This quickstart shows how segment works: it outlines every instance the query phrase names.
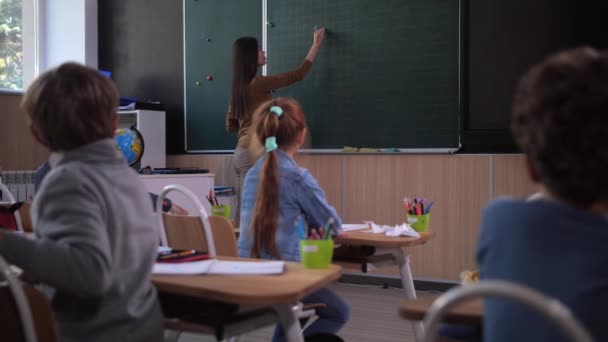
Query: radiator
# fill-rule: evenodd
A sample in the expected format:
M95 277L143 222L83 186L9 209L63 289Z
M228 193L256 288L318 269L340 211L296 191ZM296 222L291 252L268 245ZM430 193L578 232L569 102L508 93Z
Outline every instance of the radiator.
M20 202L31 201L34 195L34 180L35 170L22 170L20 171L4 171L0 173L0 183L3 183L16 201ZM5 194L0 193L0 202L8 202L10 197Z

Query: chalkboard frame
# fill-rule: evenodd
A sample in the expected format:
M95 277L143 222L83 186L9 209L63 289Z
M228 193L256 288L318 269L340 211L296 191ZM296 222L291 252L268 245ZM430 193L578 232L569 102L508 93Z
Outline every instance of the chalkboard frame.
M374 154L446 154L457 153L462 147L462 129L463 125L465 104L463 103L464 99L465 79L466 72L465 67L465 48L466 44L465 35L466 26L464 21L466 17L465 11L467 7L465 3L467 0L458 0L458 45L458 79L457 83L458 103L458 125L457 130L458 146L445 148L404 148L396 147L393 152L384 152L380 149L376 152L371 152ZM184 51L184 62L183 66L184 80L184 148L187 153L205 153L222 154L233 153L234 149L188 149L187 106L187 93L186 89L187 85L187 67L186 60L187 56L186 35L186 0L183 0L183 29ZM266 52L268 48L267 25L267 0L261 0L262 6L262 19L260 23L262 31L262 47ZM300 152L311 154L367 154L359 152L346 152L342 149L313 148L315 149L301 149ZM267 74L267 68L263 65L262 72L263 76Z

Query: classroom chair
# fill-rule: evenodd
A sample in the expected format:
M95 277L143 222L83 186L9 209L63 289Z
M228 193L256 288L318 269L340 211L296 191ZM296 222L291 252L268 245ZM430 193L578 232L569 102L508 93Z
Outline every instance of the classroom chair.
M7 202L10 204L12 204L16 203L16 200L6 186L0 181L0 192L2 195L2 201ZM24 230L21 218L19 211L15 211L14 215L17 226L17 231L23 232Z
M30 211L31 213L31 203L29 202L23 202L19 208L15 213L15 215L19 215L21 224L22 226L22 231L25 233L33 233L34 229L32 221Z
M273 309L268 307L240 308L234 305L211 302L193 302L189 299L176 296L164 296L162 301L164 313L170 316L165 319L166 341L176 342L182 332L214 335L218 341L224 341L230 339L234 341L238 340L240 335L276 323L278 318ZM207 251L211 257L221 256L230 257L238 257L238 253L234 231L231 223L223 217L208 216L202 204L196 195L188 189L180 185L168 185L161 191L156 202L162 204L167 194L172 191L177 191L182 193L194 203L198 209L198 215L192 216L173 215L157 212L160 231L160 237L161 245L179 249L191 249Z
M438 331L440 323L448 310L459 304L478 297L498 297L513 300L519 302L528 306L549 319L555 321L556 325L573 341L582 342L592 342L593 339L580 322L574 317L569 309L558 300L544 295L535 290L525 286L506 281L490 280L483 280L478 283L473 285L461 286L454 288L437 298L426 313L424 321L425 332L423 341L428 342L435 341Z
M52 309L46 296L32 286L21 282L16 274L9 266L4 259L0 256L0 309L0 341L29 342L59 342L58 333Z
M176 249L190 249L206 251L208 246L204 231L204 226L201 222L201 216L191 216L175 215L162 213L163 225L167 239L168 245ZM230 221L223 217L217 216L210 216L208 219L215 246L216 256L233 257L238 257L238 251L235 237L234 230Z
M198 197L188 189L179 185L169 185L163 189L157 200L157 205L163 201L165 196L171 191L180 191L195 203L200 215L194 216L175 215L164 213L157 213L161 230L160 237L162 245L178 249L190 249L206 251L213 249L215 254L209 256L239 257L235 232L232 223L224 217L218 216L208 216ZM269 325L276 323L277 318L273 308L262 308L248 309L235 315L234 308L232 313L230 306L225 306L215 303L205 303L214 306L216 310L223 312L227 316L219 319L216 314L211 321L209 316L195 314L177 319L170 319L165 321L165 327L170 331L166 341L176 341L182 331L204 334L214 334L219 341L227 336L237 340L239 335ZM314 303L306 304L298 303L293 306L300 319L306 319L314 316L316 309L326 305L322 303ZM179 301L178 297L172 299Z

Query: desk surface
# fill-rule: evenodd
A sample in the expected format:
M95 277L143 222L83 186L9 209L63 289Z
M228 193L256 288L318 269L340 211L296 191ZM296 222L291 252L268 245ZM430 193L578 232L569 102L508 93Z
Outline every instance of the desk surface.
M139 174L139 177L143 179L160 179L181 178L186 178L186 179L190 178L211 177L215 177L215 173L201 173L183 174L179 174L175 173L177 174L150 174L152 175L144 174Z
M339 236L334 239L335 243L340 244L358 246L364 246L385 247L389 248L414 246L423 244L433 238L437 234L434 232L429 232L421 233L419 238L399 236L401 237L388 237L383 234L375 234L367 232L370 229L362 229L360 230L354 230L346 232L347 236Z
M152 281L160 292L183 295L209 300L215 300L233 304L248 305L271 305L297 302L307 295L326 286L340 277L341 273L341 267L332 264L328 269L317 270L305 269L300 263L286 262L286 272L280 275L249 276L241 275L232 276L224 275L168 276L157 275L152 277ZM226 260L233 260L237 258L220 258Z
M482 323L483 313L483 303L481 299L475 299L458 305L452 309L448 311L443 320L444 322L456 324L479 325ZM431 305L438 296L427 296L412 300L405 300L400 303L399 312L402 317L414 321L422 321L427 311Z

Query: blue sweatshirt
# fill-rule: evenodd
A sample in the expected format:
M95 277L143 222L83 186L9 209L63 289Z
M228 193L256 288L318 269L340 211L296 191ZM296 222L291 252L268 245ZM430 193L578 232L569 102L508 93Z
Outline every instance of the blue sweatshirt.
M560 203L541 199L527 202L511 199L500 199L490 204L483 213L477 256L481 278L507 280L528 286L557 299L570 308L576 318L580 320L597 341L608 341L608 247L608 220L604 217ZM485 305L484 324L484 340L496 342L509 341L549 341L554 342L569 341L561 330L535 312L511 301L491 300Z

